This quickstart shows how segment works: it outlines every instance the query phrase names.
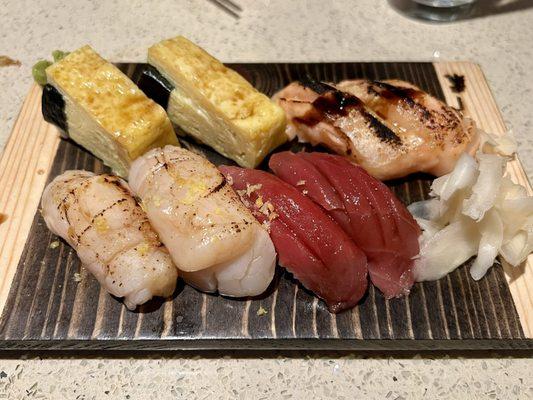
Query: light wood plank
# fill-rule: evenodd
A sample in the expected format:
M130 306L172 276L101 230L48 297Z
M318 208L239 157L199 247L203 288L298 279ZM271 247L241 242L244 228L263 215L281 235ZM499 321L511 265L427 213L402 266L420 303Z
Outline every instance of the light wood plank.
M59 143L59 133L57 129L43 120L41 113L41 89L38 85L34 85L24 103L0 160L0 212L6 216L5 221L0 224L0 313L3 309L21 255L50 169Z
M458 106L457 98L460 94L465 114L473 118L481 129L500 135L507 133L507 129L484 75L479 65L469 62L445 62L443 63L435 63L435 68L447 102L454 107ZM504 262L502 263L514 302L526 337L533 338L533 255L530 255L525 263L515 268ZM519 159L515 156L507 165L507 172L513 181L526 187L529 194L533 196L533 191L527 176ZM465 78L466 88L461 94L453 93L446 75L454 74L463 75Z

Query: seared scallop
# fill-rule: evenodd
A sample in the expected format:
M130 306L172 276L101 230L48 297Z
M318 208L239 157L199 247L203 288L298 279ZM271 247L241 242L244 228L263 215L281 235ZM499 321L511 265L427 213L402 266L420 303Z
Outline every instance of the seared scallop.
M188 150L172 146L167 146L161 149L154 149L136 160L130 170L129 181L133 191L140 197L152 225L169 251L174 262L183 273L185 281L203 291L214 292L237 297L258 295L266 289L273 278L276 256L273 244L265 230L242 203L237 195L217 168L205 158Z
M166 297L171 295L175 289L178 272L165 248L158 239L157 235L152 229L144 212L135 200L126 183L118 177L109 175L98 175L85 171L67 171L57 177L45 188L42 199L42 214L48 227L52 232L66 240L76 251L82 263L108 292L117 297L124 297L124 303L128 308L132 309L156 296Z

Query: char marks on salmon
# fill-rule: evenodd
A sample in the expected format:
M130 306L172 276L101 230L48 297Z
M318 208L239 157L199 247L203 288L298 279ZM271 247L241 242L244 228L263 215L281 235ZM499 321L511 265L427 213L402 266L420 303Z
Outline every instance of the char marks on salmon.
M425 172L439 176L450 172L459 156L465 151L472 153L477 149L479 139L474 123L455 110L409 83L397 80L373 81L359 79L340 82L335 86L326 83L310 81L292 82L273 97L284 109L288 118L287 135L291 138L298 137L300 141L323 145L361 165L373 176L382 180L398 178L416 172Z

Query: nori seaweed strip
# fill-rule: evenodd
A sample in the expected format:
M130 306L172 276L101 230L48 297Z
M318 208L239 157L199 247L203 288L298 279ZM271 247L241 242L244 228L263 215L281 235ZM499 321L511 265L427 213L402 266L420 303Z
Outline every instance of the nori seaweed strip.
M167 109L170 94L174 87L158 70L148 64L141 74L138 80L137 85L146 95L164 108Z
M49 84L47 84L43 87L42 100L42 113L45 120L46 121L59 127L65 134L68 138L68 125L65 110L65 102L62 95L56 88Z

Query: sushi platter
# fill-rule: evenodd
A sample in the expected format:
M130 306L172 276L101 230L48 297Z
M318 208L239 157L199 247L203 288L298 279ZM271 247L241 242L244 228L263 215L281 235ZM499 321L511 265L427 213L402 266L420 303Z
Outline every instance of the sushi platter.
M168 55L172 50L176 57L205 57L180 39L150 48L147 64L108 64L87 46L46 68L47 83L31 87L0 161L0 298L0 349L125 350L238 349L349 349L374 350L533 349L533 257L522 252L519 260L504 247L483 265L481 247L459 261L450 252L432 253L423 238L434 225L430 217L421 217L413 203L426 207L447 197L433 176L453 176L464 163L463 182L470 162L460 154L471 152L473 126L496 136L505 135L506 128L480 67L471 62L293 63L226 64L228 69L209 60L212 82L234 82L240 101L226 105L213 84L202 88L205 98L186 97L188 82L171 79L177 64ZM388 152L395 153L398 139L382 113L361 102L366 94L377 96L382 89L394 98L418 92L407 105L431 104L446 110L446 121L436 123L427 110L421 113L430 125L445 129L446 122L462 135L453 145L460 147L453 159L434 164L441 154L423 158L420 151L410 160L387 164L375 163L356 143L357 165L352 164L353 150L322 134L317 142L314 129L338 129L347 109L366 117L365 126L373 127ZM102 113L95 123L87 119L87 109L103 113L102 108L91 108L98 100L92 93L72 94L84 69L107 68L105 77L117 73L114 85L134 97L113 100L122 113L111 122ZM373 188L372 202L392 204L397 231L383 243L384 249L374 251L375 222L356 218L359 208L350 211L348 198L356 181ZM520 193L517 204L524 204L533 191L515 153L501 165L506 169L509 189ZM235 126L220 118L204 117L218 103L225 114L247 115ZM139 120L122 139L113 125L131 117L130 106ZM199 240L186 223L190 215L208 220ZM284 137L285 117L301 139ZM86 61L77 74L66 77L65 68L74 68L81 58ZM458 216L433 235L443 235L448 227L465 222ZM235 215L229 227L219 230L219 219ZM171 196L177 197L176 213L168 212ZM466 206L463 212L474 217L480 208ZM314 110L300 107L310 94ZM496 158L478 153L480 165ZM346 93L368 84L357 96ZM348 89L341 95L329 82ZM465 245L458 243L455 253L467 252ZM339 100L340 111L332 111L332 101ZM187 108L192 101L203 113ZM325 119L317 124L317 109ZM120 203L115 215L108 212ZM298 87L290 82L309 82ZM89 223L79 222L89 214ZM245 273L237 269L245 262ZM349 129L359 124L354 118ZM393 261L383 261L393 253Z

